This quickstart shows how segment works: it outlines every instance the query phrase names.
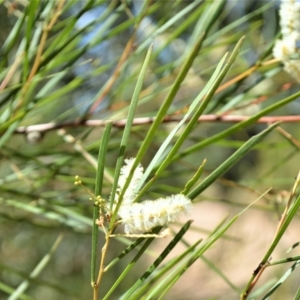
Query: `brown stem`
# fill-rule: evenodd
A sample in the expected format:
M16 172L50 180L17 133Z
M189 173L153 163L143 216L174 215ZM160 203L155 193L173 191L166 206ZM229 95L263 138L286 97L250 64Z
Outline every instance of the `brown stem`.
M1 84L0 87L0 91L2 91L7 85L13 76L20 63L21 62L24 55L24 53L23 53L17 57L11 67Z
M269 260L270 262L270 258L269 256L268 261L262 262L259 265L252 275L243 293L242 294L240 299L243 300L247 299L247 297L258 281L264 270L270 265ZM300 172L299 172L293 187L288 201L286 205L284 213L283 213L276 230L273 241L276 237L280 229L283 225L288 213L290 207L300 183Z
M93 300L98 300L99 288L103 275L105 271L105 267L104 263L110 240L110 236L111 232L110 231L107 235L106 233L106 240L105 244L102 249L102 253L100 263L99 271L97 281L98 282L94 283L93 290L94 291Z
M36 131L39 132L45 132L59 129L63 128L72 127L76 128L80 126L91 127L103 127L109 121L103 120L80 120L76 119L71 121L56 123L49 123L39 124L27 126L22 126L16 129L14 133L22 134ZM249 116L239 115L228 115L220 116L213 114L208 115L202 115L198 120L198 122L210 122L237 123L245 120L249 118ZM271 124L280 121L283 123L300 123L300 116L265 116L257 120L256 123ZM133 126L150 124L155 121L155 117L146 117L144 118L137 118L133 120ZM161 121L164 123L176 122L180 122L182 118L178 116L171 117L167 116ZM112 121L113 126L121 128L125 127L127 119L121 119L123 120ZM292 138L291 141L295 141Z
M299 149L300 149L300 142L294 138L291 134L284 130L282 127L279 126L275 129L281 134L288 140L296 147Z
M258 281L263 272L266 268L268 266L268 262L267 264L260 264L259 267L253 272L257 273L251 284L245 293L241 296L241 300L246 300L248 296Z
M234 78L225 83L218 88L216 92L217 93L225 89L235 83L249 76L260 67L266 66L278 62L278 59L272 59L272 60L262 63L255 65L237 76Z
M48 25L44 27L42 35L37 52L34 62L29 75L23 87L19 101L16 107L16 111L22 106L25 96L29 88L31 81L35 75L38 70L39 66L41 62L41 59L46 41L49 33L52 28L56 22L62 11L62 9L65 0L61 0L58 4L57 8Z
M134 34L133 34L127 43L127 44L121 56L112 76L109 78L105 85L105 87L101 94L99 96L90 109L90 114L93 114L94 112L105 97L109 92L118 78L120 74L122 65L126 61L129 56L131 52L134 40Z
M148 1L148 3L147 7L142 14L141 17L137 23L135 24L133 32L130 38L127 43L123 52L113 73L106 83L104 89L92 106L89 111L89 114L93 114L94 112L102 101L112 88L114 84L118 78L121 72L121 68L124 63L128 58L132 52L133 47L135 38L135 34L138 27L141 21L146 14L151 2L152 1Z

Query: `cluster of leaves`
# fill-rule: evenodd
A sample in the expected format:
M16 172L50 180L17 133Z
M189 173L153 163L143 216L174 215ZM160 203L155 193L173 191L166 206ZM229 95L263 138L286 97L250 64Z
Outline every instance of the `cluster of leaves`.
M224 1L175 1L168 6L164 1L122 1L90 0L83 2L56 0L47 1L37 0L27 4L7 2L8 12L18 15L0 50L0 110L1 192L0 201L3 245L1 255L6 260L1 263L0 290L12 299L45 298L46 293L52 297L86 298L92 291L94 300L120 296L124 299L159 299L164 297L188 269L199 259L204 260L216 277L222 278L229 288L228 294L246 299L267 267L295 260L294 266L271 288L267 283L257 294L267 300L299 263L299 256L270 262L270 258L297 212L300 202L297 192L299 176L284 209L270 203L268 194L257 191L268 186L268 180L292 158L299 153L299 142L275 120L285 119L267 116L276 112L286 112L286 107L300 96L299 92L293 93L293 84L285 84L289 77L280 82L276 76L281 70L280 64L272 58L272 48L277 34L262 27L262 17L274 9L273 3L259 3L256 8L237 19L232 19L233 5ZM222 177L253 148L270 156L279 149L287 149L288 154L268 161L263 176L254 181L233 188L248 190L266 200L265 204L256 207L270 212L285 211L266 253L250 265L255 270L245 287L235 284L211 261L204 256L220 239L226 238L226 232L251 206L251 202L227 201L233 205L241 205L242 209L231 218L222 220L205 235L201 234L190 244L184 236L192 227L191 219L182 226L149 267L142 274L133 275L132 269L141 258L150 255L149 247L162 228L156 228L148 238L141 236L134 242L126 236L114 237L117 219L117 212L135 169L141 161L147 167L141 179L135 201L164 197L181 192L196 204L209 196L202 194L216 182L222 182ZM77 174L87 187L95 186L94 199L112 199L104 205L112 209L121 169L126 157L136 157L131 172L118 196L120 203L99 229L99 206L88 200L87 193L73 184ZM266 128L256 127L259 132L245 142L231 141L232 137L258 122L267 123ZM162 265L163 261L178 244L184 245L186 249ZM213 127L202 123L206 120L217 122L234 121L234 125ZM28 253L19 253L18 239L26 240ZM91 267L87 259L78 264L79 255L87 255L92 247ZM292 186L294 168L286 183L282 180L280 188ZM280 137L272 143L262 141L269 135L276 135ZM76 264L84 274L76 279L73 275ZM92 244L81 243L92 235ZM257 109L246 116L246 110L253 107ZM221 148L225 155L220 158L217 150ZM247 61L250 55L255 56L254 62ZM216 288L210 296L220 295ZM88 281L92 281L92 289L88 290ZM218 198L214 200L221 205L224 201ZM46 233L50 238L38 239ZM227 147L235 150L228 155ZM91 280L86 277L91 268ZM39 292L36 286L42 286L44 290ZM277 89L269 88L278 82ZM56 261L56 267L51 264L51 259ZM48 279L57 277L57 283ZM238 113L237 118L228 118ZM286 90L291 92L286 98Z

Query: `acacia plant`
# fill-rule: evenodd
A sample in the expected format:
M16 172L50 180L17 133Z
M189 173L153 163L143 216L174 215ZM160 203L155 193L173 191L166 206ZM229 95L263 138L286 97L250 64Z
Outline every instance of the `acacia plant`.
M1 1L1 15L6 25L1 32L0 97L1 204L0 295L9 299L216 299L267 299L271 296L299 299L300 288L291 275L300 262L298 255L286 257L284 251L297 249L300 240L295 239L293 226L298 222L299 192L298 157L300 149L298 123L299 35L298 21L300 6L296 1L282 1L280 8L275 2L200 1L102 0L70 1L59 0Z

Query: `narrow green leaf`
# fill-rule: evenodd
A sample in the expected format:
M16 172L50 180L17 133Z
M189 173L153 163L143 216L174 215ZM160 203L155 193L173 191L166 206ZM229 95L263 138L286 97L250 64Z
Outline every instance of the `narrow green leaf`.
M197 7L201 2L201 0L197 0L195 1L194 1L189 5L184 8L178 13L176 14L164 24L163 25L152 32L151 33L148 37L138 48L135 52L137 54L141 53L149 44L153 39L155 37L165 32L170 26L174 25L174 23L178 22L178 20L184 17L188 13Z
M210 270L214 271L217 275L225 281L231 289L237 292L238 294L239 295L241 291L240 290L227 276L223 273L221 269L217 267L214 262L210 260L203 256L200 258L209 266Z
M300 285L299 285L295 296L294 299L295 300L300 300Z
M190 226L192 222L193 221L188 221L175 236L172 240L154 262L145 272L140 278L126 293L122 298L123 300L127 300L132 299L132 297L135 292L154 271L171 251L181 239L185 233L186 233Z
M298 92L293 95L286 98L262 110L253 116L244 121L238 123L227 129L196 144L186 149L173 158L175 160L184 157L191 153L195 152L224 138L250 125L255 123L258 119L284 106L298 98L300 96L300 92Z
M211 27L215 22L218 18L223 9L226 2L225 0L220 0L222 1L218 1L208 2L207 8L206 8L201 16L201 18L199 18L198 22L195 26L195 28L189 40L189 46L194 44L197 39L197 37L203 33L205 33L205 35L207 35Z
M238 28L243 24L249 22L250 19L258 15L263 13L263 12L268 10L270 7L274 6L274 2L270 2L249 13L241 17L236 20L234 20L224 27L219 29L219 30L207 37L207 38L204 43L205 46L210 44L212 43L221 37L223 37L230 32L235 29L239 32Z
M188 254L194 251L197 246L202 242L202 239L201 239L191 246L185 251L180 255L174 259L173 259L167 263L163 266L160 267L155 274L152 274L152 277L140 287L140 289L133 295L131 300L138 300L144 298L141 296L145 296L147 292L152 291L150 288L153 285L158 282L160 282L160 279L170 270L176 265L181 263ZM156 287L154 287L152 292L155 292Z
M173 130L169 135L166 140L162 145L155 156L145 172L140 183L140 185L144 182L147 177L159 158L159 157L166 146L179 128L181 126L182 126L191 113L196 109L196 111L191 119L188 123L184 131L178 139L170 152L161 164L152 179L147 184L139 194L138 197L139 199L143 194L154 182L166 168L171 162L174 157L178 152L179 149L192 130L196 124L199 118L204 111L215 92L229 70L239 52L240 48L242 44L243 37L237 44L224 68L222 70L223 63L228 54L225 55L219 63L214 73L205 87L202 91L193 102L190 107L187 113L179 123ZM202 101L200 105L198 104L201 99ZM205 94L205 98L203 100L202 99ZM139 189L139 186L136 188Z
M140 258L150 245L154 239L155 238L147 238L144 244L138 252L133 259L126 267L122 273L115 281L113 285L107 293L103 298L103 300L109 299L109 298L111 294L117 287L130 271L138 260ZM151 231L154 234L158 233L161 228L157 228Z
M185 186L184 190L181 193L185 195L189 192L192 187L198 180L201 176L203 172L205 164L206 164L206 159L204 159L204 160L197 170L193 177L193 178L190 179Z
M49 262L57 248L61 242L63 238L63 234L60 234L50 249L50 250L43 258L29 275L29 278L35 278L39 275ZM29 287L29 282L30 281L26 280L20 284L10 296L7 300L14 300L18 299L21 294Z
M279 260L275 260L277 261L270 262L268 266L273 266L275 265L288 263L294 261L296 261L300 260L300 256L297 256L293 257L289 257Z
M151 45L148 51L144 62L138 79L136 85L132 98L125 128L123 134L121 142L120 147L118 158L115 170L114 182L113 184L111 196L110 209L112 210L115 195L117 188L120 171L123 164L125 152L129 139L129 137L137 105L142 88L147 69L148 65L149 65L153 46ZM134 171L138 163L137 161L135 166L133 165L129 175L120 193L118 202L115 210L111 218L110 225L111 229L115 221L118 210L122 202L122 199L126 191L133 176Z
M0 290L8 294L12 294L13 293L15 289L2 282L0 282ZM24 300L33 300L33 298L23 293L19 295L19 299Z
M23 81L25 82L27 77L29 73L30 65L29 67L30 62L29 49L31 44L31 40L34 30L35 18L36 20L39 4L40 6L40 0L35 0L37 1L30 1L30 2L26 9L26 14L27 16L26 21L25 40L26 38L25 52L25 56L23 62Z
M56 90L52 93L46 96L42 97L41 98L41 99L44 105L45 104L51 102L62 97L67 94L71 92L76 88L77 88L82 84L83 80L83 79L82 79L78 77L75 78L67 84L60 88ZM38 97L34 100L39 101Z
M15 289L6 284L2 282L0 282L0 291L4 292L9 295L13 293ZM24 300L33 300L33 298L23 293L24 294L19 295L19 299Z
M249 299L252 300L256 299L260 299L262 295L266 293L277 281L277 279L273 278L272 278L265 283L260 286L253 292L251 292L251 295ZM258 297L260 298L257 298Z
M7 123L13 122L12 123L2 136L0 138L0 150L10 138L13 134L16 129L19 125L21 120L20 120L22 116L23 117L25 113L25 112L22 114L20 114L16 116L16 120L10 120L7 122L3 124L3 128Z
M36 95L36 98L42 98L48 96L50 93L55 87L65 76L67 73L67 71L65 70L54 74L54 76L48 80L46 84L42 87Z
M201 243L199 249L192 253L191 254L188 260L187 260L174 271L166 278L159 283L159 288L155 290L154 294L153 290L147 295L146 299L148 300L153 299L164 296L176 282L188 269L191 265L209 249L229 228L238 218L238 215L237 215L213 234L212 236L205 241Z
M300 206L300 193L293 202L291 206L283 223L278 230L269 248L263 258L258 268L267 264L274 250L275 249L290 223L297 213ZM241 294L241 299L246 299L250 287L257 274L257 271L252 274L252 275L244 289L242 293ZM300 183L300 172L299 172L295 183L293 189L293 193L296 193L295 192L298 187Z
M114 259L105 267L105 271L108 271L110 269L124 257L133 250L139 246L145 239L146 238L138 238L138 239L129 245L125 250Z
M74 220L74 219L67 218L64 216L60 214L50 210L49 208L47 209L44 207L39 207L28 204L23 202L12 200L11 200L0 198L0 203L14 207L31 213L35 215L38 215L45 218L46 219L52 220L69 227L76 231L88 231L85 229L90 228L92 222L93 221L87 218L86 217L86 222L79 222L78 223L79 219Z
M216 180L224 174L231 167L239 160L249 151L257 144L267 135L275 128L279 125L279 123L275 123L259 134L256 135L250 139L240 148L223 163L204 180L193 190L187 195L190 199L193 199L200 194Z
M98 158L98 163L96 175L95 190L95 197L102 195L102 189L104 176L105 162L106 155L108 147L111 130L112 126L112 122L108 122L105 127L101 141L99 149ZM96 221L99 217L99 206L94 205L93 209L92 242L91 266L91 284L93 285L96 281L97 256L98 252L97 246L98 244L98 237L99 229Z
M14 47L16 42L18 38L25 20L27 15L25 14L20 18L18 18L18 19L14 25L14 27L10 30L9 34L1 48L1 55L3 55L6 57L10 52L12 48L13 47Z
M264 263L266 263L269 259L272 253L282 237L290 223L291 222L298 211L300 204L300 194L299 194L294 202L291 207L284 222L278 231L278 232L271 245L262 261Z
M285 252L288 253L292 251L292 250L300 245L300 242L298 242L294 244Z
M174 28L174 29L166 39L162 45L154 52L153 57L154 59L159 56L160 53L166 49L166 47L174 41L185 30L198 19L200 15L203 11L203 5L199 5L199 7L190 14L188 18L187 18L181 23L180 23L178 27ZM183 57L180 57L180 61L182 61ZM174 46L175 45L171 45L170 47Z
M224 56L218 65L214 73L205 87L191 104L188 111L181 120L170 133L162 144L149 165L145 171L136 189L139 190L154 167L158 162L173 138L178 131L183 125L197 107L198 106L204 110L203 106L204 101L200 104L199 104L205 95L212 88L218 77L220 73L226 58L226 56ZM170 152L161 164L159 168L156 172L153 178L157 179L158 177L168 165L171 161L172 158L184 141L189 132L190 132L199 116L195 117L196 113L188 124L183 134L181 134ZM140 192L136 200L137 201L154 182L152 179Z
M291 274L299 265L300 264L300 260L299 260L293 264L285 273L276 283L262 299L262 300L266 300L270 299L270 297L284 282ZM299 293L297 292L298 298L294 298L296 299L299 299Z
M203 36L198 38L199 39L196 45L191 52L189 56L185 62L181 70L176 78L172 87L157 114L155 120L149 130L137 154L135 163L133 166L133 168L137 166L148 149L153 139L158 128L166 114L175 96L179 89L181 84L188 72L201 47L203 40ZM140 188L143 183L142 180L138 188Z

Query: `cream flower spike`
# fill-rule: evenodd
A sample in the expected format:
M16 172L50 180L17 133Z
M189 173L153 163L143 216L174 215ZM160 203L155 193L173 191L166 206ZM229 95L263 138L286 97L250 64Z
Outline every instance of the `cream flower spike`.
M158 226L167 226L171 222L177 221L182 213L187 215L191 212L192 208L192 204L190 199L185 196L181 194L172 195L172 196L155 200L147 200L140 203L133 203L129 205L122 205L118 213L121 218L121 221L124 226L124 230L126 234L149 231L154 228Z
M135 170L131 181L125 193L123 198L122 205L128 204L132 203L136 195L136 188L143 174L143 168L140 163ZM125 159L125 164L121 169L118 184L117 192L115 196L115 202L117 203L119 199L119 194L121 193L122 189L125 184L126 180L128 177L133 164L134 164L135 158L131 158L129 159Z
M137 193L136 188L138 185L143 174L143 167L139 164L135 170L131 181L124 195L124 198L118 212L118 216L121 220L120 221L124 226L124 230L126 234L138 233L148 231L158 226L165 226L172 222L177 221L181 213L188 215L192 209L192 204L191 200L182 194L173 195L168 197L155 200L147 200L140 203L133 203L134 200ZM115 203L117 203L121 191L128 177L133 164L136 158L125 159L125 164L121 169L120 175L119 177L117 193L115 197Z
M284 70L289 73L300 83L300 0L282 0L279 12L280 19L280 23L282 35L282 39L276 41L273 49L273 53L274 57L280 60L284 65Z

